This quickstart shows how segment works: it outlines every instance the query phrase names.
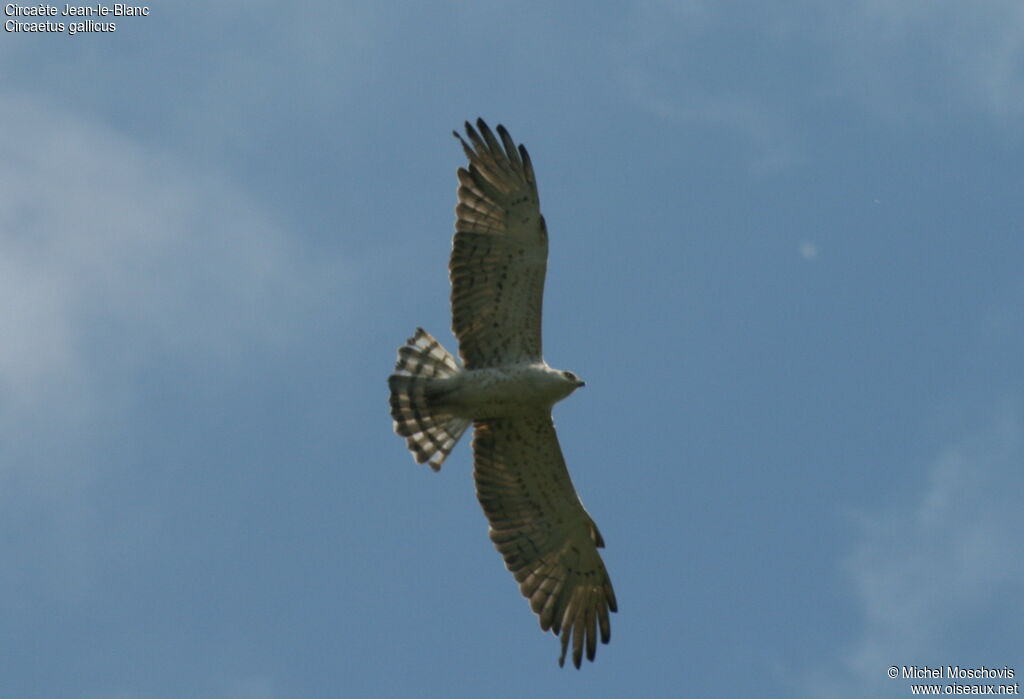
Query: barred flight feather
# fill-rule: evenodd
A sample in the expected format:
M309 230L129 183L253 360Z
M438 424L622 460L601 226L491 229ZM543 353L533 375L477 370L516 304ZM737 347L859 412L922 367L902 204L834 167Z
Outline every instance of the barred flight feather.
M407 439L407 444L417 463L428 463L433 470L437 471L471 422L453 415L435 406L431 398L437 391L437 380L456 376L460 370L453 356L422 328L417 328L416 332L398 352L399 358L393 375L389 377L391 413L394 421L394 431Z

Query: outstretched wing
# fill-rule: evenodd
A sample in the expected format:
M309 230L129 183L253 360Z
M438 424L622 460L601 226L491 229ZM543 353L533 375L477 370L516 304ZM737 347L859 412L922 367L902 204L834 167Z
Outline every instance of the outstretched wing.
M597 528L577 496L565 464L550 415L541 415L476 421L473 445L475 458L474 473L478 497L490 523L490 536L540 620L541 628L561 636L560 666L564 661L571 636L573 648L573 663L579 668L584 647L588 659L594 660L598 628L603 644L610 640L609 612L618 611L613 588L597 548L605 545Z
M490 367L541 359L541 320L543 291L548 249L546 228L540 212L535 176L527 151L521 144L518 149L503 126L496 127L501 144L483 120L478 118L479 133L467 122L465 126L469 144L456 132L469 160L469 167L458 169L457 215L456 228L449 268L452 287L453 331L458 339L460 354L467 369Z

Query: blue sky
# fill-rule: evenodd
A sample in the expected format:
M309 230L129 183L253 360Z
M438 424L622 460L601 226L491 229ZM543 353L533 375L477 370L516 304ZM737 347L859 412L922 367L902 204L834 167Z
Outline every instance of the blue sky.
M254 699L345 696L619 696L908 697L911 681L885 677L890 665L1023 668L1024 280L1024 6L1015 0L928 0L766 3L688 0L598 5L496 2L312 3L286 14L274 2L164 2L142 18L120 18L114 34L4 34L0 47L0 485L0 632L0 695L15 697ZM554 413L576 486L608 543L604 555L620 604L610 644L580 670L557 668L557 640L542 633L491 543L473 491L468 438L437 474L415 464L391 430L386 385L398 345L420 324L452 349L446 268L461 150L449 132L477 115L504 125L531 150L551 239L544 336L546 360L588 381Z

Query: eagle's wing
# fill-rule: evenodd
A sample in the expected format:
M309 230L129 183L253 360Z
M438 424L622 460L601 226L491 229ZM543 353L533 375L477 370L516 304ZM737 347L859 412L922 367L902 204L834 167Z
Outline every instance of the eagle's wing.
M542 299L548 248L546 227L540 212L536 182L530 158L522 144L517 148L503 125L497 127L500 143L483 120L477 119L478 132L467 122L465 126L469 144L456 132L469 160L469 166L458 170L457 215L456 228L449 268L452 287L453 331L458 339L460 354L467 368L491 367L541 359L541 323Z
M589 660L595 657L598 628L603 644L610 640L609 611L618 611L613 588L597 548L605 545L597 528L577 496L565 464L550 414L476 421L473 445L475 458L474 473L478 496L490 523L490 536L540 620L541 629L561 635L561 656L558 663L563 664L571 636L574 663L579 668L584 647Z

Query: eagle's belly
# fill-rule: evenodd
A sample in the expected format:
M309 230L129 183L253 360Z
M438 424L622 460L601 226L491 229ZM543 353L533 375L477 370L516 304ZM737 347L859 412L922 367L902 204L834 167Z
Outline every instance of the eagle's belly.
M450 391L439 397L441 402L458 416L473 419L483 419L536 413L548 409L571 392L571 388L559 373L544 365L523 365L514 367L465 370L454 381Z

